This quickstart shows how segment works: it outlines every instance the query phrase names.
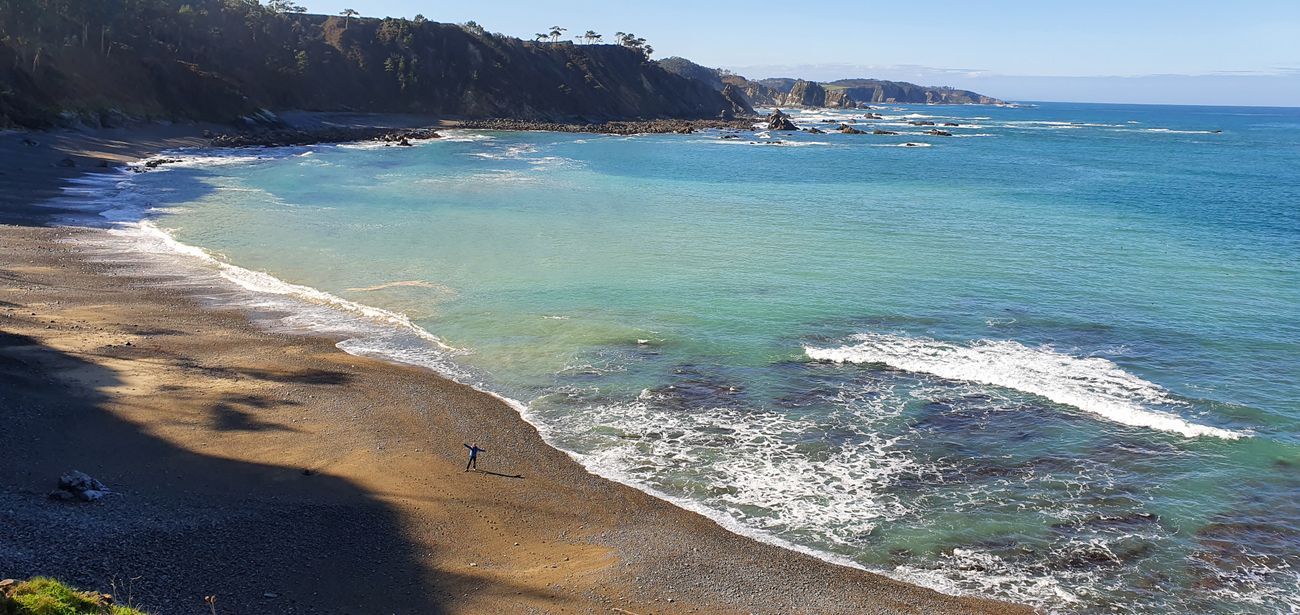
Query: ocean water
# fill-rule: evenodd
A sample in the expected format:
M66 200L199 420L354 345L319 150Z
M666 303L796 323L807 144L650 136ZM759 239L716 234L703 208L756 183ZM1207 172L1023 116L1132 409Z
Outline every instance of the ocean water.
M549 440L597 472L667 497L741 532L943 590L1006 598L1065 613L1300 613L1300 109L1043 104L1023 107L894 106L880 109L886 120L856 122L902 132L900 136L751 133L623 136L458 131L413 148L356 145L188 153L188 162L116 180L109 196L123 236L164 244L257 295L290 299L306 307L282 315L286 326L307 329L359 322L344 350L421 364L512 399ZM800 125L830 127L855 113L795 112ZM951 137L930 136L909 120L959 123Z

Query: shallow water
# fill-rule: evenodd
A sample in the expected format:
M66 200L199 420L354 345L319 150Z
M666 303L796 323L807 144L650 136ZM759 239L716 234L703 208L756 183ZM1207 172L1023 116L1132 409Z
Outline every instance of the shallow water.
M227 152L132 178L114 195L119 220L139 217L231 264L222 274L252 289L292 295L329 307L289 316L292 327L324 326L333 315L382 323L341 344L346 350L424 364L528 404L527 414L551 441L599 472L652 490L745 531L943 589L1016 599L1063 612L1282 612L1300 610L1300 158L1300 110L1044 104L1027 108L906 106L879 110L899 136L717 133L624 137L538 133L459 133L413 148L337 146ZM960 122L952 138L926 136L912 119ZM850 118L848 112L796 113L804 126Z

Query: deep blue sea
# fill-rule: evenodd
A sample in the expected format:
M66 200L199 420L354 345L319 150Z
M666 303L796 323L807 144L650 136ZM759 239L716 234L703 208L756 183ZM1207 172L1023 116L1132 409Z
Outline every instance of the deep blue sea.
M357 145L190 153L189 162L130 177L115 188L116 217L146 216L118 232L158 243L157 228L206 253L204 265L257 296L300 302L283 324L306 329L358 322L344 350L422 364L517 401L547 439L601 474L651 490L739 531L946 591L1008 598L1064 613L1300 613L1300 109L1044 104L1024 106L882 106L883 120L863 120L863 111L793 112L797 124L828 129L843 121L900 132L900 136L753 132L634 136L448 131L442 139L410 148Z

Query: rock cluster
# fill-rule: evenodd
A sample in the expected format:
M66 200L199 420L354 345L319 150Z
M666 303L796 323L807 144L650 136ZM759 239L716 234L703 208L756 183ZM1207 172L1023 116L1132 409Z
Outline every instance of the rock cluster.
M840 133L845 134L865 134L863 131L847 124L841 123L838 129Z
M61 501L70 501L91 502L99 500L112 491L99 481L82 472L74 470L60 477L58 489L49 494L50 499Z
M368 127L331 127L310 130L283 128L274 128L216 135L212 140L212 146L219 147L293 146L356 141L378 141L392 143L398 145L410 145L410 140L423 140L439 138L439 134L432 129L395 130L390 128Z

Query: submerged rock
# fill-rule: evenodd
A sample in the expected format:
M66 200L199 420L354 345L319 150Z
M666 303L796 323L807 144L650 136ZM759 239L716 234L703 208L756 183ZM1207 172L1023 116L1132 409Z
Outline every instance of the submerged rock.
M898 132L880 129L875 129L872 134L877 135L898 135Z

